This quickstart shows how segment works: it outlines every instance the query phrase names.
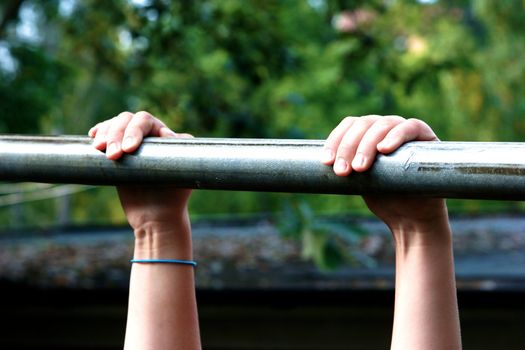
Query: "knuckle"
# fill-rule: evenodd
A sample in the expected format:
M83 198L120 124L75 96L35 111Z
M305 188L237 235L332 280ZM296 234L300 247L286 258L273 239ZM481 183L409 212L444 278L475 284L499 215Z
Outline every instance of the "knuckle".
M407 120L403 117L396 115L386 115L388 116L384 116L381 120L386 123L398 123L406 121Z
M391 127L401 123L405 121L405 118L398 116L393 115L390 115L382 117L376 121L376 124L380 127Z
M120 113L115 117L114 116L113 120L116 120L121 119L119 120L125 119L129 119L134 115L130 112L128 111L124 111Z
M369 115L358 118L354 123L354 125L359 128L362 127L367 127L371 125L376 121L378 117L373 115Z
M439 139L431 127L425 122L419 119L414 118L410 118L407 122L410 122L411 129L413 130L414 134L418 134L419 136L427 140L433 140L431 139L439 140Z
M146 111L140 111L134 114L134 118L149 119L153 119L153 118L152 114Z
M363 120L364 120L369 123L372 123L383 118L382 116L374 114L370 114L372 115L365 115L358 119Z
M408 125L415 126L419 127L426 126L426 123L418 119L414 118L410 118L406 120L406 121Z
M351 116L347 116L342 119L341 124L347 124L351 123L357 119L356 117Z
M405 122L408 129L415 133L429 130L430 128L427 124L422 121L418 119L412 118L410 118Z
M134 122L135 122L139 124L149 124L153 122L154 118L150 113L144 111L140 111L140 112L135 113L133 117Z

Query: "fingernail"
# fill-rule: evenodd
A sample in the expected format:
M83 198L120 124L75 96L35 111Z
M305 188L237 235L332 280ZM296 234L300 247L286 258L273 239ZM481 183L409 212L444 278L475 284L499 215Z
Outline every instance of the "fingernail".
M135 142L135 138L131 136L129 136L125 138L122 145L123 148L128 149L134 146Z
M113 142L108 145L106 152L108 155L112 155L117 153L119 152L119 148L117 143Z
M334 155L331 149L327 148L325 149L324 149L322 157L322 162L327 163L329 163L333 161L333 157Z
M348 167L348 165L346 161L342 158L338 158L335 163L334 166L334 170L337 172L342 173L346 171Z
M352 162L352 166L354 169L357 168L361 168L364 166L365 162L365 158L362 153L357 153L354 158Z

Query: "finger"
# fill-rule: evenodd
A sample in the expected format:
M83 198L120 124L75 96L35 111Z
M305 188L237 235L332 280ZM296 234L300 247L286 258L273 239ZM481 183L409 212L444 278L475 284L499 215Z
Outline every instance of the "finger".
M93 138L96 136L97 132L100 127L102 123L97 123L96 125L91 128L88 132L88 136L89 136Z
M377 152L377 146L395 126L404 122L405 118L398 116L384 116L374 122L364 134L358 146L351 165L354 170L361 172L368 170L374 162Z
M142 111L134 114L128 123L123 135L122 150L128 153L136 150L146 136L162 136L160 131L164 128L168 129L162 122L149 113L144 111Z
M175 137L178 138L184 139L189 138L194 138L194 136L188 133L177 133Z
M409 119L390 130L383 140L376 146L379 152L387 154L393 152L403 144L410 141L439 141L433 130L423 121L416 119Z
M112 119L110 126L107 133L106 142L106 155L108 159L115 160L121 157L123 153L122 148L122 143L125 131L128 125L133 117L133 114L129 112L122 112L116 117Z
M174 131L167 127L161 127L159 131L159 136L162 137L179 137L179 134L175 133Z
M99 150L102 151L106 150L107 133L110 127L112 119L111 119L101 123L100 122L93 142L94 147Z
M351 127L347 130L338 146L336 154L336 159L334 163L334 172L339 176L347 176L352 170L351 164L352 164L357 148L360 143L363 136L373 123L381 117L372 115L359 118L353 123Z
M358 118L354 117L348 116L341 121L338 126L334 128L327 138L324 145L323 155L322 162L327 165L331 165L334 163L337 149L343 137L346 132L353 124Z

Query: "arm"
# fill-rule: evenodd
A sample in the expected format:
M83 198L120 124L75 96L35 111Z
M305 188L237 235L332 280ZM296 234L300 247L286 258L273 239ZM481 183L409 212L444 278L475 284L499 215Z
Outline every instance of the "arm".
M200 341L193 267L188 265L149 263L134 263L131 270L128 315L124 349L201 349ZM169 259L192 260L192 248L191 231L187 208L187 204L191 191L165 187L127 186L118 188L118 193L129 223L134 231L135 239L134 259ZM93 145L100 150L105 150L108 158L114 160L119 159L123 154L135 151L145 136L178 137L190 137L186 134L176 134L159 121L146 112L132 113L125 112L112 119L96 125L88 133L94 140Z
M366 196L364 199L371 211L386 223L392 232L396 249L396 290L393 332L391 349L455 350L461 348L460 331L453 263L452 242L446 205L443 199L403 198L380 196ZM340 176L346 176L354 171L361 172L370 169L378 152L386 154L393 152L404 143L413 140L425 141L438 140L433 131L422 121L394 116L369 116L360 118L347 117L332 132L326 141L324 163L333 166L335 173Z

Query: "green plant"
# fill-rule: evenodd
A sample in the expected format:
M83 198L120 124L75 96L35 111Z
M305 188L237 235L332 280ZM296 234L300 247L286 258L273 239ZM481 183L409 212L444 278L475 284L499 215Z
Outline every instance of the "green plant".
M300 239L302 243L302 257L306 260L312 260L321 270L333 270L345 264L372 266L376 263L374 259L361 252L359 248L359 244L362 239L368 233L356 223L343 223L318 217L306 201L297 196L293 196L285 202L279 222L279 228L282 235L287 238L296 239Z

